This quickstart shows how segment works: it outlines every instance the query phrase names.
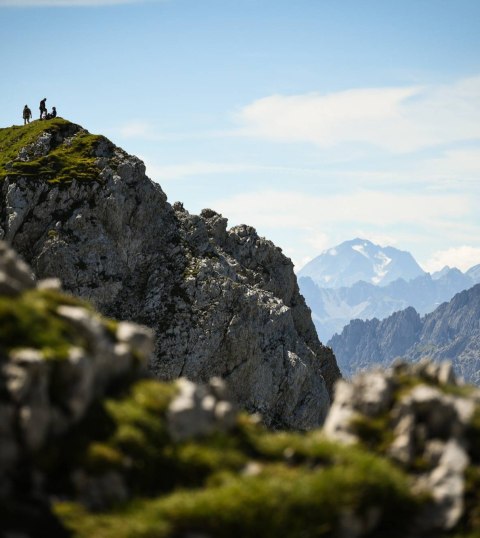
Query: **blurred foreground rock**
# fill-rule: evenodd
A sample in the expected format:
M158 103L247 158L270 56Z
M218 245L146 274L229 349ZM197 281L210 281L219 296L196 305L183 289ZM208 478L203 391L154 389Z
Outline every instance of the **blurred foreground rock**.
M480 523L480 391L455 380L450 363L397 364L393 369L362 374L351 383L339 382L325 428L301 433L267 430L257 417L238 412L224 381L215 377L202 385L183 378L172 384L150 378L146 366L153 347L153 334L142 326L104 319L86 303L60 292L58 281L35 281L29 270L8 247L0 243L0 281L9 283L0 294L0 534L1 538L65 537L69 536L113 538L152 537L156 538L281 536L285 538L304 536L419 538L445 537L476 538Z
M480 439L471 440L474 416L479 419L480 390L466 385L456 379L450 362L435 363L427 359L417 363L397 362L391 370L366 372L356 376L351 383L342 380L337 383L334 401L324 427L325 433L331 438L346 444L365 443L381 450L409 472L415 490L431 496L417 523L417 531L450 530L456 526L464 515L466 490L466 470L472 462L478 467L480 456L478 451Z

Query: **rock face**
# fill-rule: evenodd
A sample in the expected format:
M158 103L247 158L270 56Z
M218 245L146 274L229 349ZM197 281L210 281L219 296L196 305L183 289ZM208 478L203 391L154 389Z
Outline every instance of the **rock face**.
M366 321L357 319L352 321L345 327L340 335L335 335L330 341L330 345L335 346L339 357L339 366L346 376L350 377L359 371L370 368L376 362L389 365L388 356L391 361L397 357L404 356L410 348L418 339L422 326L421 318L414 308L410 307L405 310L396 313L381 321L377 319Z
M243 225L227 230L227 220L212 210L204 210L200 216L190 215L180 204L170 205L159 185L147 179L143 162L116 147L105 138L91 135L80 127L60 119L50 122L40 133L39 121L26 127L0 130L0 148L4 139L16 148L3 165L0 187L0 236L12 244L31 265L40 278L61 277L65 289L93 302L102 313L120 319L128 319L154 328L156 335L156 350L150 366L158 377L166 380L183 376L204 382L214 375L225 378L238 403L250 411L260 411L268 425L307 428L322 422L329 405L329 391L340 374L333 353L318 341L308 308L299 292L291 262L271 242L259 237L253 228Z
M449 302L441 305L433 312L421 318L413 308L400 311L381 321L376 319L368 321L355 320L345 327L340 335L335 335L329 342L335 352L343 372L348 375L377 363L388 365L398 356L414 361L426 356L438 361L450 359L458 376L463 376L467 381L479 385L480 379L480 284L473 287L458 294Z

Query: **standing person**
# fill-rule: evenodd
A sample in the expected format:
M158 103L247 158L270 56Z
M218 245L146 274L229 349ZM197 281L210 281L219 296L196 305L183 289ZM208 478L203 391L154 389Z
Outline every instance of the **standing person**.
M39 106L40 112L40 119L42 119L44 113L46 116L47 110L46 105L45 103L47 99L48 98L44 98L44 99L40 101L40 108Z
M23 113L24 125L27 125L25 124L30 123L30 118L32 117L32 113L28 105L25 105L24 110L23 108Z

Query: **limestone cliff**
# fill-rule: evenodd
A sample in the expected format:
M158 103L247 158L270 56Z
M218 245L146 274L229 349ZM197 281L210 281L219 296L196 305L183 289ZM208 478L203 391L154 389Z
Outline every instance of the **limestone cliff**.
M329 393L339 373L333 353L318 341L308 308L299 292L292 264L271 242L259 237L254 229L244 225L227 229L227 220L212 210L204 210L200 216L191 215L179 204L171 206L161 188L146 176L143 163L100 136L91 135L79 126L59 119L49 122L35 122L28 126L0 130L0 237L11 243L31 265L40 278L61 277L65 289L91 301L106 315L143 323L156 331L156 349L150 368L163 380L182 376L203 381L217 374L226 379L237 401L249 411L260 411L268 425L307 428L322 422L329 404Z

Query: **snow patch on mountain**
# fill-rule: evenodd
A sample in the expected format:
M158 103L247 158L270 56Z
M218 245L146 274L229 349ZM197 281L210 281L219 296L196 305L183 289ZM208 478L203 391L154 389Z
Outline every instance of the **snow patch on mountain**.
M369 258L369 256L365 251L365 246L367 246L366 244L364 245L360 245L356 244L358 245L352 245L352 247L351 248L357 252L358 252L367 258Z

